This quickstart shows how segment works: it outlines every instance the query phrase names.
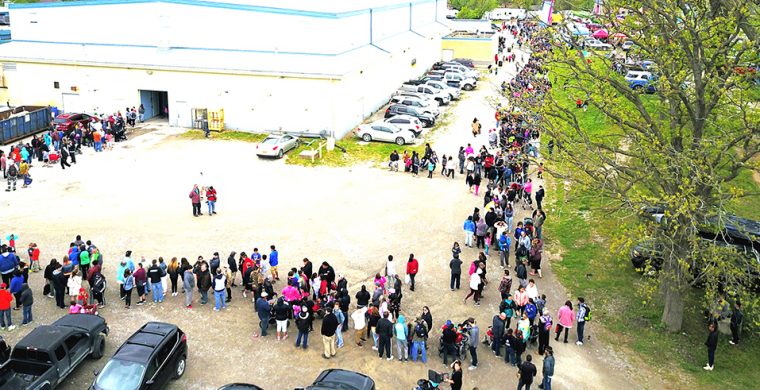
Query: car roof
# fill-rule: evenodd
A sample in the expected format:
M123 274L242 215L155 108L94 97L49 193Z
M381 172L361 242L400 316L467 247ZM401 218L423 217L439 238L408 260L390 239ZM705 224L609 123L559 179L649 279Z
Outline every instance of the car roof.
M264 389L260 387L252 384L240 383L233 383L231 384L227 384L219 388L218 390L262 390Z
M392 120L406 120L412 123L417 123L415 122L420 120L419 119L409 115L403 114L401 115L394 116L385 120L387 121L385 122Z
M308 390L335 389L358 390L371 390L375 388L374 380L363 374L352 371L340 369L329 369L321 372L312 386L307 387Z
M54 349L66 338L70 335L79 331L74 328L54 326L52 325L43 325L34 329L26 336L15 345L15 349L36 349L42 351L50 351Z
M114 355L114 359L138 362L147 362L163 341L176 332L181 331L176 325L167 323L157 322L147 323L122 344Z

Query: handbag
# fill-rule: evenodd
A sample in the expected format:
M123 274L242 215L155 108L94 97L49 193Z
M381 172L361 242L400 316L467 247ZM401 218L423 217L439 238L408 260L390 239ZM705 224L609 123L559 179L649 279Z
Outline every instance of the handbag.
M406 284L410 284L411 282L411 278L409 274L408 273L405 277L405 282Z

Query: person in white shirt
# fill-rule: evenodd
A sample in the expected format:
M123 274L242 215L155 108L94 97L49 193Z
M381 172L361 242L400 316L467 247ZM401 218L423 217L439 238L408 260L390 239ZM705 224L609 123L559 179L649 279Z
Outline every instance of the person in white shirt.
M530 278L528 285L525 290L526 293L529 299L533 299L534 301L539 297L539 293L536 285L534 280Z
M354 339L356 344L361 347L364 346L362 342L367 340L364 337L366 332L365 330L367 325L365 316L368 309L369 308L365 306L360 308L356 310L351 314L351 318L354 323L354 330L355 328Z
M393 260L393 256L389 254L386 264L386 274L390 280L390 278L391 278L397 274L395 266L396 265L394 261Z

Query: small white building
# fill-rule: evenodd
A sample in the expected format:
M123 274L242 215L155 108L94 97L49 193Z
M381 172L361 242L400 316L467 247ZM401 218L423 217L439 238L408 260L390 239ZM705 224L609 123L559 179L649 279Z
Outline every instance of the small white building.
M252 131L333 131L340 137L385 103L401 82L420 75L440 58L441 36L449 31L445 24L446 0L321 0L317 1L275 0L83 0L79 1L11 5L10 12L14 25L13 40L0 49L3 76L13 104L52 105L68 112L111 113L144 104L147 117L157 116L168 107L170 124L191 128L193 108L225 109L225 128Z
M508 21L514 19L519 20L523 20L527 17L527 12L525 9L517 8L496 8L493 10L485 13L485 18L489 20L499 20Z

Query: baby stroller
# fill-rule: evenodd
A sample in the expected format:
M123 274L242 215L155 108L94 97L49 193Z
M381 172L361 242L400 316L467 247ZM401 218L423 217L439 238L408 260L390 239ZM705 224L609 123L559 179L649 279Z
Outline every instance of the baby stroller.
M523 221L524 228L526 232L527 235L532 239L534 236L535 231L533 218L529 217L525 217Z
M456 358L462 360L466 359L470 337L469 328L465 327L464 324L459 324L457 327L457 338L454 346L456 353ZM443 358L445 351L445 347L441 337L439 341L439 347L438 349L439 357Z
M526 343L526 345L537 345L538 334L539 328L537 320L534 324L530 326L530 334L528 339Z
M438 389L440 384L444 382L449 376L446 374L439 373L433 370L428 370L428 379L419 379L417 382L417 387L413 390L431 390Z

